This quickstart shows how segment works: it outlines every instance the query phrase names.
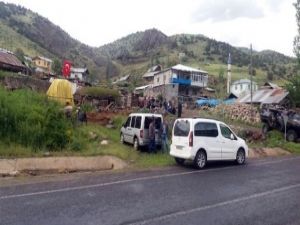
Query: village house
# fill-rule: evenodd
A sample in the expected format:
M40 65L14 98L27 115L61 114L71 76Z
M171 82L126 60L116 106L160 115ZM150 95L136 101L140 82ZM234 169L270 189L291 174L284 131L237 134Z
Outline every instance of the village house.
M208 72L179 64L175 66L157 73L154 75L153 86L153 94L155 98L159 95L163 96L167 101L172 100L188 101L192 101L196 99L202 95L204 90L208 84Z
M154 75L160 72L161 72L162 68L162 66L160 65L156 65L152 67L142 76L144 80L148 83L153 83Z
M251 94L249 93L244 96L242 96L236 101L239 103L244 103L248 104L252 102L252 103L257 105L270 104L282 105L284 106L289 104L289 101L288 96L289 92L273 83L267 82L261 87L253 93L251 102Z
M52 64L52 60L45 57L39 56L37 56L33 58L32 59L33 64L36 68L36 72L47 73L51 73Z
M4 49L0 49L0 69L3 70L12 72L16 72L16 73L20 72L25 74L29 71L28 67L27 67L24 65L22 63L13 53L8 51Z
M86 81L86 78L89 73L88 69L86 68L77 68L71 67L70 78L71 79L78 79L80 81Z
M251 81L248 79L241 79L232 83L230 89L232 94L233 94L237 97L243 96L251 91ZM252 82L252 91L255 92L258 88L257 83L253 81Z

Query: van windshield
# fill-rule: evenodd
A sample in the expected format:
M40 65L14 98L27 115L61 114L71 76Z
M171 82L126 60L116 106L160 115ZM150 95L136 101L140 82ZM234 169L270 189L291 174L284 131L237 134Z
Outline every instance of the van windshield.
M187 137L189 135L190 127L190 122L187 120L179 120L175 123L174 130L174 136L178 136Z

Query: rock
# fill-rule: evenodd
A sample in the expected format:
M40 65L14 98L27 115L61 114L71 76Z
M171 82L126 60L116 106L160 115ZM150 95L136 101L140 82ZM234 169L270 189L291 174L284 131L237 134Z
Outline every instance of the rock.
M90 139L93 140L94 140L98 137L97 134L91 131L90 130L89 135Z
M108 124L107 123L106 128L113 129L116 127L112 124Z
M106 140L102 140L100 144L103 145L108 145L108 141Z
M48 157L50 156L50 152L48 151L46 152L45 153L44 151L43 156Z
M11 176L15 177L19 175L20 174L19 171L11 171L9 174L9 176Z

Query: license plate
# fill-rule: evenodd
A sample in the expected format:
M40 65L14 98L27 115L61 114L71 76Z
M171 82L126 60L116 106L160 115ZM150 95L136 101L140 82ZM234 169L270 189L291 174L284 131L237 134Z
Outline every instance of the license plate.
M177 151L178 150L182 150L183 148L183 146L176 146Z

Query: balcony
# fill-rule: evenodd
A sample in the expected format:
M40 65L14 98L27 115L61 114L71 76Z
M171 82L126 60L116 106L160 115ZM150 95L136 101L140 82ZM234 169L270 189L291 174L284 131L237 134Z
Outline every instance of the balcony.
M190 79L176 78L172 78L171 81L171 83L175 84L190 85L191 85L192 81Z

